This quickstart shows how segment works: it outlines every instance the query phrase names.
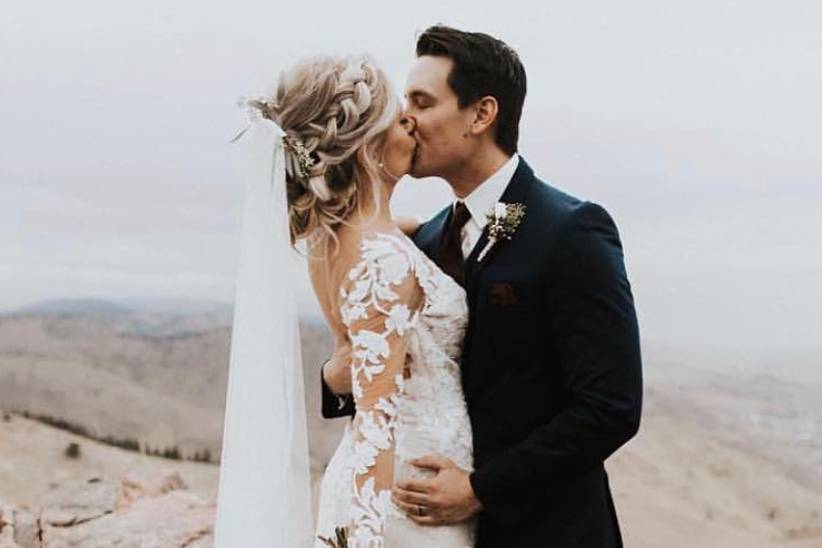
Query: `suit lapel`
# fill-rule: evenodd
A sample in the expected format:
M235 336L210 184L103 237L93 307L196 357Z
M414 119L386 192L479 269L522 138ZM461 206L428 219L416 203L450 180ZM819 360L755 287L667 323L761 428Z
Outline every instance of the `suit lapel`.
M500 202L509 203L525 203L526 196L534 177L533 171L524 159L520 157L518 166L510 182L500 198ZM480 238L466 261L466 286L472 289L478 272L489 263L498 247L506 244L505 240L497 241L479 262L479 255L488 243L490 224L487 223Z
M420 228L413 238L415 243L432 261L437 262L437 255L447 219L449 218L452 207L449 205L439 212L436 216L420 227Z

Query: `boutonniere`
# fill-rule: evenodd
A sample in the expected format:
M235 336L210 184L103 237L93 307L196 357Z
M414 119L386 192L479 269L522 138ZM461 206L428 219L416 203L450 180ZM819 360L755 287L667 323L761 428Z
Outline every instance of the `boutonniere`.
M526 206L520 203L511 203L497 202L492 211L487 213L487 217L489 225L489 240L478 257L478 262L482 260L489 250L501 239L510 240L524 217Z

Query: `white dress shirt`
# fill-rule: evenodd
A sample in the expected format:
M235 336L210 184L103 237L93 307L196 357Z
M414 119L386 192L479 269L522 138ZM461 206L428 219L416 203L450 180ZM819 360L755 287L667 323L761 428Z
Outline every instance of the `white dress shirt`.
M511 180L519 162L519 155L515 152L508 161L496 172L478 186L467 196L463 200L472 217L464 226L461 232L463 257L467 258L479 240L488 221L486 216L500 199ZM458 198L452 205L452 210L460 200Z

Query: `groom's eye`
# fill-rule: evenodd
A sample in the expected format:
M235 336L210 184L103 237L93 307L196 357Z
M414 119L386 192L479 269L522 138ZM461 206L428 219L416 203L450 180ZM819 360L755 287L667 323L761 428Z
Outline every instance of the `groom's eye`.
M433 102L430 96L420 93L413 93L411 97L412 103L418 108L423 109L432 106Z

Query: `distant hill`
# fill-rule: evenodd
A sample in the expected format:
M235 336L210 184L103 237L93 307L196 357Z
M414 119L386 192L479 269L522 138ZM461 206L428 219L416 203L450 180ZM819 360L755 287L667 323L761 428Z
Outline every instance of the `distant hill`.
M130 298L117 301L121 304L137 311L160 314L191 315L199 314L216 313L229 314L227 318L230 324L230 315L233 311L234 306L232 302L209 300L187 299L160 299L138 298Z
M115 302L101 299L86 298L84 299L55 299L42 301L21 307L12 312L8 312L2 315L14 316L38 314L82 314L98 316L116 316L132 312L131 308Z
M58 299L41 301L0 315L0 318L17 318L29 316L64 316L93 318L106 321L117 331L130 334L154 336L173 335L188 332L196 332L232 325L233 304L221 301L204 301L188 299L141 299L133 298L116 301L100 299Z
M775 359L769 373L744 374L733 366L735 357L688 353L649 345L643 348L646 377L644 416L639 435L607 462L627 545L639 548L700 546L802 548L822 545L822 488L819 465L822 460L822 405L818 397L822 386L812 374L795 381L778 371L781 362ZM184 455L208 448L216 458L220 452L231 334L231 305L226 303L148 300L116 301L67 299L43 302L0 316L0 409L57 417L82 426L99 437L134 438L153 447L179 446ZM217 466L210 464L170 461L113 447L15 415L0 424L0 500L36 501L54 486L102 471L115 477L139 463L160 468L171 462L199 494L216 495ZM318 476L337 443L344 421L321 419L319 365L331 352L331 339L322 319L307 316L301 320L303 364L313 469ZM81 444L85 460L67 461L62 452L70 441ZM802 359L810 366L817 357L803 352Z
M651 410L644 418L639 435L606 462L626 547L636 548L689 548L693 547L742 548L816 548L822 543L822 519L819 512L821 495L789 478L779 465L717 440L704 425L658 412L658 401L670 397L669 392L653 390L650 395ZM104 478L107 482L116 481L132 470L140 469L145 477L177 472L191 491L214 502L217 496L219 470L218 466L152 457L101 444L14 414L0 424L0 503L23 503L33 508L54 497L55 492L85 483L90 478ZM313 444L315 486L335 442L333 432L330 445L322 449ZM80 458L68 459L63 452L73 442L80 447ZM155 510L179 512L178 521L183 522L184 508L169 508L158 499ZM82 498L81 487L76 487L79 500L87 501L89 497ZM116 524L111 524L110 534L116 532ZM83 511L86 507L78 506L71 511ZM152 531L149 524L139 531Z
M195 313L177 313L169 303L153 302L148 308L161 311L151 312L133 302L130 306L102 301L62 300L43 303L4 315L0 320L0 405L5 408L57 417L83 426L97 435L135 438L154 447L178 445L186 454L208 448L215 457L219 455L229 362L231 312L225 305L216 307L211 303L188 303ZM307 409L320 430L318 366L331 352L329 335L322 321L307 316L301 320L304 374L307 391Z

